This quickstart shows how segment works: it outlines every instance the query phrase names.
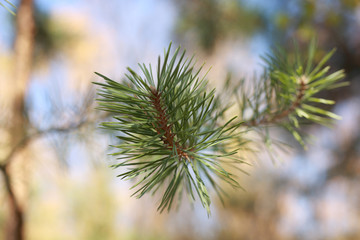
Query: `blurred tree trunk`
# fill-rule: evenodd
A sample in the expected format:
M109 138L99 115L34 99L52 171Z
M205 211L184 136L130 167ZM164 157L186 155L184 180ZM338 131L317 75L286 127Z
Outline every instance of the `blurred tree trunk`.
M10 142L9 140L10 151L20 144L26 137L26 132L28 125L27 118L25 112L25 96L30 76L32 66L34 42L35 26L33 12L33 0L21 0L18 7L16 23L16 36L14 44L13 71L13 78L7 79L6 87L10 91L9 98L9 115L8 130L10 134ZM5 163L3 167L3 171L7 193L9 201L9 215L6 227L5 238L7 240L19 240L24 239L24 214L23 207L19 200L19 198L14 190L14 184L12 180L12 171L9 166L14 163L11 161L14 159L11 155L9 159L5 159Z

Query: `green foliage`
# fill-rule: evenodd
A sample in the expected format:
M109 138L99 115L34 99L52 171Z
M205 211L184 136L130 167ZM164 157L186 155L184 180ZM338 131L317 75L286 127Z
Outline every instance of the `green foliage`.
M213 187L221 200L224 193L221 182L223 181L234 187L240 187L235 176L225 169L240 169L238 165L244 163L236 153L241 148L245 149L245 138L240 129L265 131L266 144L270 146L268 126L282 126L291 132L296 140L305 145L299 130L300 120L305 119L325 125L330 125L333 119L340 119L338 116L317 106L319 104L333 104L333 101L319 98L315 95L320 91L345 85L338 82L345 76L342 70L329 74L329 67L324 65L334 52L328 53L318 64L314 65L315 41L310 44L307 60L297 51L292 59L280 49L264 58L267 65L265 72L251 89L247 88L243 80L235 87L231 87L231 81L227 81L226 86L231 89L239 105L239 117L224 121L224 114L227 109L214 94L214 90L206 91L207 82L199 76L201 68L195 72L193 58L185 60L185 51L181 53L179 47L170 58L171 43L165 54L163 64L159 58L156 74L154 76L151 65L139 64L142 76L129 68L124 83L116 82L96 72L106 83L95 83L102 87L99 91L99 109L112 113L115 121L101 124L104 128L117 133L120 143L114 147L119 150L114 154L121 161L113 167L129 167L126 171L119 175L122 179L136 179L134 195L139 198L148 193L154 193L160 190L163 194L158 210L170 209L173 205L174 200L181 200L184 191L194 201L196 194L204 207L210 213L210 198L207 186Z
M289 36L292 38L296 37L301 42L306 42L310 40L314 34L318 34L321 33L321 48L324 48L332 46L339 46L339 50L338 54L348 47L353 48L351 39L357 35L355 34L349 34L349 32L358 31L358 27L353 19L356 18L357 10L360 5L360 0L341 0L324 2L320 1L303 1L299 0L291 1L286 1L274 0L274 5L278 7L271 14L267 16L264 13L263 16L271 27L268 28L268 29L276 42L287 40Z
M154 78L151 66L139 65L144 76L139 75L128 67L127 81L123 83L116 82L98 73L105 81L105 83L96 83L102 87L99 93L99 109L114 113L115 121L103 123L104 128L118 132L121 143L115 147L120 150L115 154L122 161L114 167L130 167L130 169L118 176L124 179L138 178L133 187L138 189L133 194L139 198L149 192L154 193L163 187L164 193L158 210L170 209L175 198L181 199L184 190L193 201L196 193L205 208L210 214L210 198L206 184L211 184L221 198L222 190L216 178L223 180L235 187L240 187L231 174L223 168L223 164L242 163L232 156L236 153L236 149L232 149L227 143L236 136L232 133L240 124L232 124L234 118L222 125L219 120L226 109L220 107L215 101L214 90L207 92L206 87L207 82L199 76L200 70L195 72L193 58L185 60L185 50L181 55L179 47L175 52L172 58L169 57L171 44L164 57L164 61L162 64L159 56L157 72Z
M310 45L307 54L307 59L298 51L296 51L293 58L289 58L287 53L280 49L274 51L263 59L267 65L267 70L251 91L242 92L238 99L243 99L239 103L241 117L244 118L244 112L250 109L252 115L249 120L243 119L248 126L257 127L267 127L271 125L275 125L282 126L291 132L295 139L304 146L304 142L299 131L299 121L304 119L327 126L331 126L334 120L340 120L339 116L318 106L320 104L334 104L334 101L320 98L315 95L323 90L333 89L339 87L347 85L347 82L338 82L345 77L343 69L329 74L330 67L325 65L334 52L334 49L324 56L318 64L314 65L313 60L316 49L316 44L314 39Z
M13 15L15 16L16 15L14 11L10 9L7 5L11 5L9 6L15 9L16 9L16 6L11 3L10 1L6 0L3 1L6 3L4 3L0 1L0 5L3 7L9 12Z
M191 32L200 46L207 52L211 52L218 42L227 38L240 35L245 36L251 35L265 25L261 18L256 10L249 9L243 5L240 1L236 0L221 1L213 0L193 0L189 1L178 2L181 8L179 21L177 25L177 31L179 34L180 39L187 33Z

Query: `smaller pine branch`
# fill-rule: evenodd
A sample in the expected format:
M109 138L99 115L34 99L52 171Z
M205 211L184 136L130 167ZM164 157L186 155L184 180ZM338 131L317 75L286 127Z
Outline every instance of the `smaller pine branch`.
M333 113L316 106L319 104L335 104L332 100L318 98L316 96L320 91L333 89L339 87L346 86L348 83L340 81L345 77L343 69L329 74L330 67L325 65L334 52L334 49L324 56L317 65L314 65L313 60L316 50L316 41L313 39L309 46L307 61L301 61L305 59L299 52L295 52L294 60L289 59L288 54L279 49L266 57L264 59L268 66L263 76L251 92L255 92L255 96L249 96L244 91L241 96L237 96L238 102L242 113L248 109L253 113L252 117L244 122L243 126L262 128L266 128L271 125L276 126L281 126L291 132L294 137L301 145L306 146L300 132L300 126L299 121L310 121L327 126L331 126L334 120L338 120L341 118Z

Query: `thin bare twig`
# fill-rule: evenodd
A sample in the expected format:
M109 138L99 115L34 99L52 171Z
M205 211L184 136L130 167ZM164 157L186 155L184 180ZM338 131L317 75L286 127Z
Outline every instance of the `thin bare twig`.
M10 163L12 159L18 152L24 148L32 141L38 138L48 134L57 133L64 133L79 129L81 127L86 124L89 124L94 122L82 121L78 122L80 123L71 124L67 126L59 127L52 127L48 129L42 130L38 130L32 133L28 134L17 143L3 160L0 164L0 168L6 168L9 163Z

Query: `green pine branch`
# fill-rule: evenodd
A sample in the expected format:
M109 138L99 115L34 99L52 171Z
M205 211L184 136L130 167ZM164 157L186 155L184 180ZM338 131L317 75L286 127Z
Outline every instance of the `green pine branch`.
M185 51L181 52L179 48L170 56L171 44L165 53L163 60L159 58L155 74L151 65L139 64L141 75L129 68L124 82L117 82L99 73L95 73L103 78L104 82L95 84L100 85L98 104L100 109L113 114L114 121L102 123L102 127L116 134L119 142L114 148L118 150L113 155L120 161L113 167L120 167L124 171L118 176L125 180L134 179L133 193L138 199L146 194L160 192L162 196L158 210L170 210L172 206L180 202L184 193L193 201L198 198L209 214L211 201L208 187L213 188L222 202L225 192L222 187L224 182L236 188L240 188L236 174L227 169L242 170L239 166L246 163L237 153L240 149L245 150L249 140L245 140L244 131L263 129L268 139L268 127L272 125L286 127L300 143L304 144L300 131L300 120L305 119L328 126L332 119L339 119L336 115L313 104L333 104L333 101L315 97L319 91L345 85L339 81L345 76L342 70L329 74L329 67L324 65L333 53L333 51L326 55L317 65L312 64L315 53L315 40L310 45L307 59L303 60L300 54L296 53L293 62L282 50L276 51L264 58L268 66L265 72L249 91L243 80L232 90L239 106L239 116L226 121L224 114L228 109L215 94L215 90L208 91L206 78L200 76L201 68L195 71L193 58L185 59ZM229 89L232 84L227 81L226 85ZM246 116L245 112L251 112L250 117Z
M190 198L195 200L195 194L199 198L204 207L210 213L210 198L207 187L208 182L221 196L222 190L218 180L222 180L236 187L240 187L233 174L224 169L225 160L231 160L226 164L241 163L241 161L231 158L237 150L229 147L229 140L236 137L233 131L241 124L233 124L234 118L221 125L218 119L225 110L218 106L215 101L214 90L206 91L207 82L198 76L201 70L194 71L193 59L185 59L185 50L181 54L179 47L170 58L170 45L164 56L163 64L159 58L156 75L153 74L151 66L139 65L142 72L142 77L129 68L124 84L114 81L98 73L105 81L105 83L95 83L101 86L99 104L99 109L113 113L115 121L103 123L103 127L117 133L120 141L119 145L115 146L119 151L115 154L121 161L114 167L129 167L127 171L119 175L122 179L131 179L136 178L136 182L132 188L136 189L133 195L139 198L148 193L155 193L161 189L163 195L159 207L160 211L171 208L175 199L180 199L185 191Z

